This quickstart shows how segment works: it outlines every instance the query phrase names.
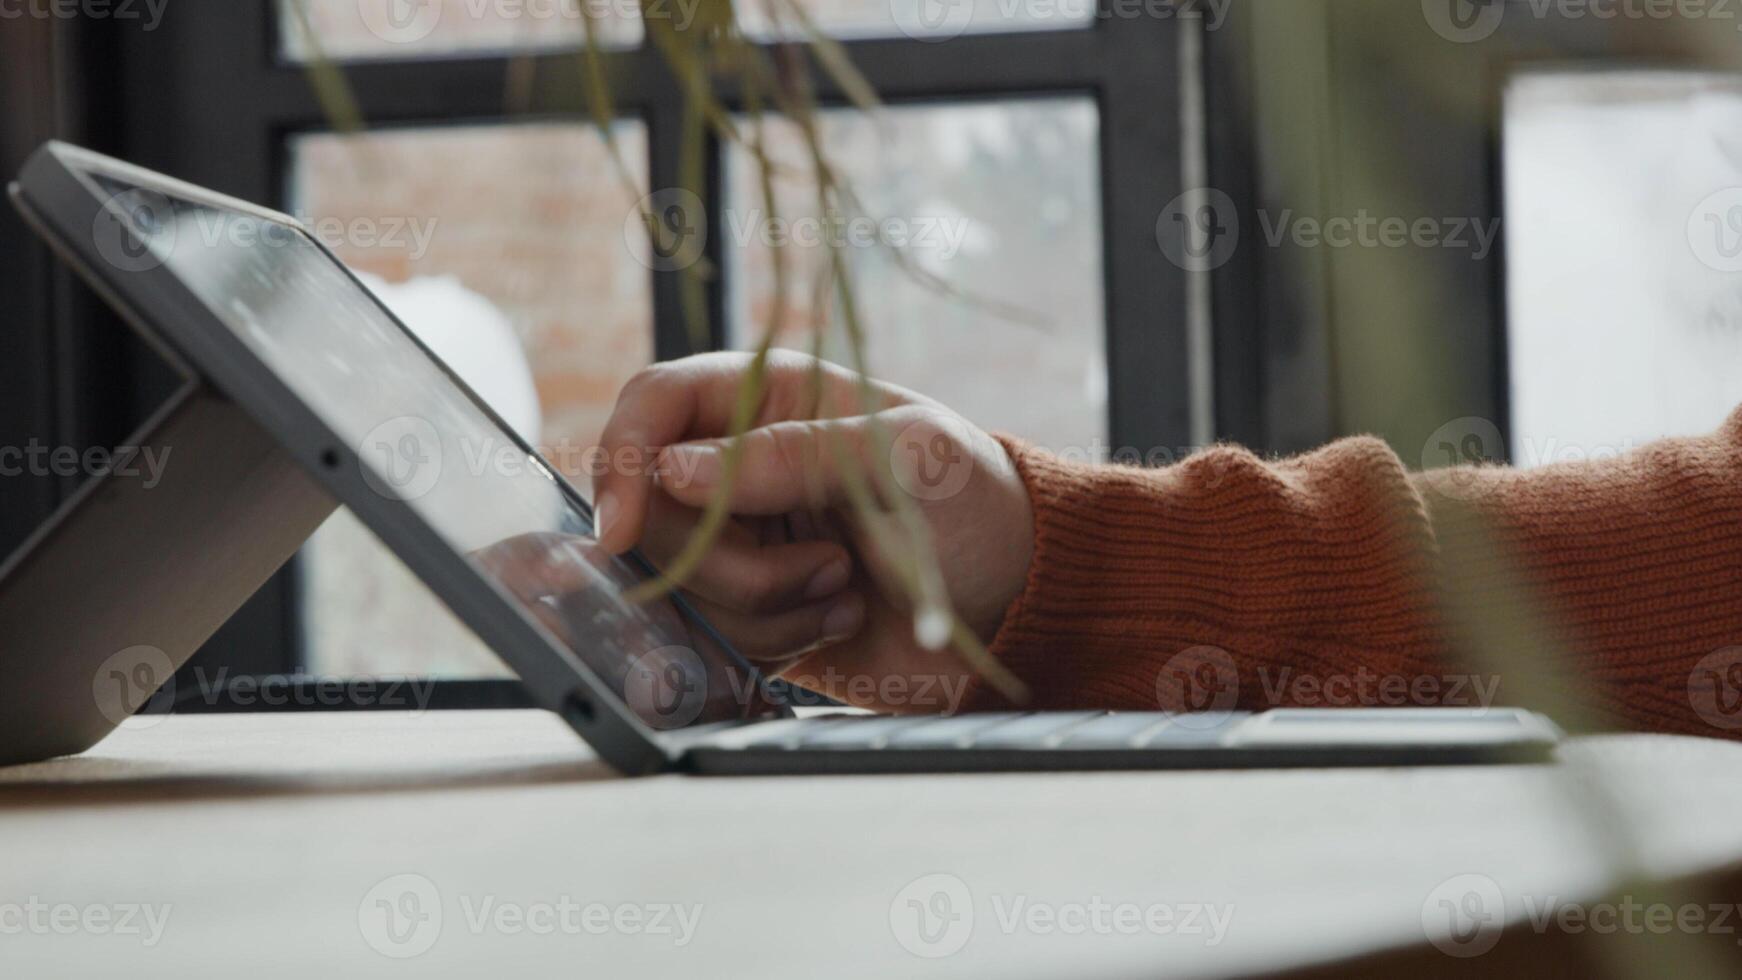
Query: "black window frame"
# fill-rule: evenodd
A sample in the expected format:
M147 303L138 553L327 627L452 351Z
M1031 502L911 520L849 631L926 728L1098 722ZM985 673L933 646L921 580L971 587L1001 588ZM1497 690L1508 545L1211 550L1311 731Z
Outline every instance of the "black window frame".
M1187 345L1186 274L1165 258L1156 240L1155 220L1181 191L1178 30L1195 28L1196 20L1169 9L1164 16L1114 16L1116 0L1102 0L1093 23L1082 27L961 36L942 42L890 37L841 42L883 101L893 105L1066 95L1088 95L1098 107L1104 305L1109 392L1107 434L1113 447L1175 450L1192 444L1190 356ZM290 136L330 128L302 65L283 57L275 0L187 0L169 11L153 33L113 22L114 128L99 149L241 198L282 206L288 190ZM391 126L588 119L579 101L579 64L572 50L340 62L367 125ZM230 667L233 674L295 674L303 664L295 563L270 581L186 668ZM618 116L642 118L647 127L649 189L680 187L681 93L656 52L645 44L603 53ZM663 360L694 353L680 310L679 273L652 271L654 357ZM510 62L541 80L565 79L578 104L527 115L506 115ZM138 411L166 393L171 382L144 351L131 345L109 374L127 377L139 396L103 411ZM711 141L707 182L710 227L719 228L721 148ZM708 286L712 349L724 345L724 275ZM473 683L470 694L440 699L449 706L493 706L514 701L498 689ZM824 106L846 105L846 93L819 71L816 95ZM68 391L90 391L90 373L67 378ZM721 92L727 107L740 108L738 92ZM718 264L719 234L708 244Z

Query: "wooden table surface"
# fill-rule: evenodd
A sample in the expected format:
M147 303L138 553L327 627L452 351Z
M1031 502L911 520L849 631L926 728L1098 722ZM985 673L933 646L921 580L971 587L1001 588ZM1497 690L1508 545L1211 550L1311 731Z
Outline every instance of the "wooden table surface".
M533 711L180 716L121 731L84 756L0 771L0 970L9 977L628 977L1187 976L1266 972L1366 956L1369 965L1404 951L1417 973L1502 964L1531 941L1515 934L1545 902L1598 901L1617 881L1615 827L1593 822L1592 772L1620 794L1643 865L1654 874L1686 877L1742 862L1742 744L1651 735L1575 739L1556 766L1035 775L620 779L611 774L553 717ZM1489 930L1496 949L1474 958L1449 957L1426 942L1441 906L1463 908L1491 882L1513 927Z

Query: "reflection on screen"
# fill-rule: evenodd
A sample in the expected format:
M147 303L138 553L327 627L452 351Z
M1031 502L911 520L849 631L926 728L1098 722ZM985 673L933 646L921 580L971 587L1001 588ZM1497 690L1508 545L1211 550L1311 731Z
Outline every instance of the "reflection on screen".
M597 547L588 513L571 501L555 474L498 424L331 258L295 227L162 195L95 174L89 175L111 197L109 209L149 245L151 256L170 270L359 456L368 487L411 507L476 569L495 580L649 724L666 729L765 712L769 709L752 670L670 602L636 605L623 600L623 589L644 578L634 567Z

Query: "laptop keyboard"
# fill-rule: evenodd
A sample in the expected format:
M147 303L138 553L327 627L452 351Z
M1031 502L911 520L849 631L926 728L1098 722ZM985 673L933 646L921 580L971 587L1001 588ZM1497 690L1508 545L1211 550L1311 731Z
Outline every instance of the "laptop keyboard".
M1171 713L1086 711L966 714L950 716L889 716L835 715L766 721L709 732L697 740L711 747L758 750L932 751L949 750L1054 750L1123 749L1209 745L1219 742L1234 725L1250 716L1239 712L1179 716Z

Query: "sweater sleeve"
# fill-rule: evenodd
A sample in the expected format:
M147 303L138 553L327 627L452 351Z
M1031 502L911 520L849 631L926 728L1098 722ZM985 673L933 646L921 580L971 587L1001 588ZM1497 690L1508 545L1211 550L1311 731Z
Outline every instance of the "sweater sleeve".
M1382 440L1357 436L1290 459L1266 461L1238 447L1215 446L1171 467L1151 470L1072 463L1011 439L1002 439L1029 489L1035 516L1035 550L1024 589L1008 610L991 651L1031 688L1030 707L1164 710L1331 706L1532 704L1576 728L1625 728L1742 737L1742 415L1741 409L1712 436L1664 440L1616 458L1527 470L1473 466L1412 475ZM969 707L1002 706L994 692L976 686Z

